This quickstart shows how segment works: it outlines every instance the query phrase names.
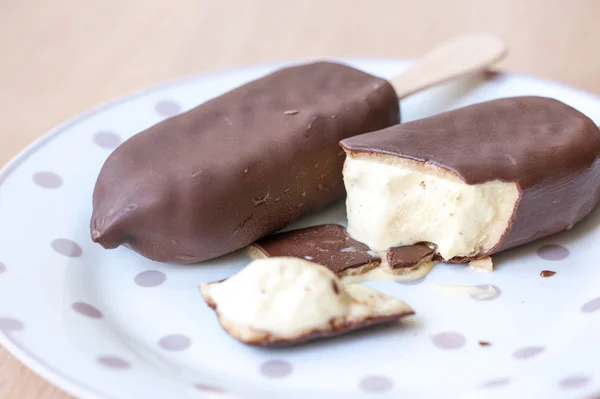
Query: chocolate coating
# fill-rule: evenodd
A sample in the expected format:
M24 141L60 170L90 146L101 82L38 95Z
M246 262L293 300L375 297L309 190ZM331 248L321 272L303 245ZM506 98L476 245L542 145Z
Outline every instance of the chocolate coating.
M91 225L92 239L108 249L124 245L153 260L174 263L195 263L237 250L270 233L282 228L298 217L318 210L342 197L344 189L341 173L344 157L337 143L344 138L387 127L399 122L399 105L393 88L388 82L341 64L319 62L280 70L222 95L178 116L166 120L136 135L122 144L109 156L99 175L94 192Z
M351 238L344 227L336 224L325 224L292 231L274 234L257 241L252 245L268 257L290 256L308 260L326 267L336 273L352 268L363 266L372 263L380 263L381 259L364 244Z
M434 164L454 172L468 184L478 184L495 180L517 183L520 196L505 234L494 248L479 257L501 251L570 228L584 217L598 204L600 197L600 131L590 119L575 109L557 100L540 97L516 97L496 100L470 106L390 128L343 140L341 146L349 151L386 154ZM467 259L457 257L450 261L462 262Z
M419 262L428 257L433 257L435 250L424 244L417 244L413 245L403 246L391 248L387 251L386 257L388 265L392 269L410 268L416 266Z
M315 331L293 338L282 338L271 335L268 335L261 340L245 341L241 341L245 344L250 346L276 348L281 347L291 347L309 342L311 341L345 335L361 329L366 329L372 326L385 324L400 320L408 316L412 316L416 313L413 311L410 312L387 316L382 316L370 317L359 322L346 322L334 324L331 331Z

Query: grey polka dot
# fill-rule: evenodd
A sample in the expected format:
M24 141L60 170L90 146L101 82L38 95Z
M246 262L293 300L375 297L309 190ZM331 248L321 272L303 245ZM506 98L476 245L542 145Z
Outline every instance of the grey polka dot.
M581 308L581 311L585 313L591 313L600 310L600 297L593 299L584 304Z
M260 371L265 377L274 378L284 378L290 375L293 369L291 364L289 362L281 360L270 360L263 363L260 367Z
M223 389L216 387L200 383L194 385L195 388L200 391L207 392L223 393L225 392Z
M563 260L569 256L569 250L563 246L554 244L545 245L537 249L537 255L544 260L555 261Z
M23 323L16 319L12 318L4 317L0 317L0 331L5 332L10 332L22 330L24 328Z
M559 386L566 389L573 389L582 387L586 385L590 382L590 378L585 376L572 376L562 380L559 382Z
M536 346L532 346L530 347L524 347L517 350L513 353L513 357L520 360L530 358L535 356L543 352L544 352L545 348L544 347Z
M177 115L181 112L181 106L177 103L173 101L168 100L164 100L156 103L155 108L156 112L160 115L167 118Z
M464 336L458 333L454 332L443 332L438 334L437 334L432 337L433 343L436 346L443 349L457 349L464 346L466 342L466 340Z
M160 285L166 281L166 275L162 272L154 270L149 270L140 273L135 276L134 279L135 284L142 287L154 287Z
M87 303L81 302L74 302L72 305L72 309L78 313L84 316L98 319L103 317L103 314L95 307Z
M510 379L506 378L500 378L502 379L491 380L481 385L485 388L493 388L508 385L510 381Z
M417 285L422 283L425 281L425 277L419 279L410 281L396 281L396 283L403 285Z
M58 238L51 242L51 247L57 252L62 255L69 257L78 257L82 255L82 249L78 244L71 240L62 238Z
M469 293L469 295L472 299L484 301L497 299L501 294L501 290L496 286L489 284L483 284L481 285L475 285Z
M122 141L120 137L115 133L111 131L100 131L95 133L93 137L94 143L103 148L109 149L113 149L117 147Z
M367 392L374 393L379 393L386 392L392 389L393 385L392 381L388 378L383 376L369 376L362 379L359 384L360 389Z
M6 268L4 264L0 262L0 274L5 272L6 270Z
M61 177L54 172L46 171L41 171L43 172L38 172L33 175L33 182L37 185L44 188L49 189L55 189L61 186L63 182Z
M100 364L108 368L115 369L126 369L130 367L130 363L116 356L102 356L97 359L99 364Z
M159 346L166 350L173 351L181 351L186 349L190 347L191 343L190 338L185 335L181 334L172 334L166 336L162 338L158 341Z

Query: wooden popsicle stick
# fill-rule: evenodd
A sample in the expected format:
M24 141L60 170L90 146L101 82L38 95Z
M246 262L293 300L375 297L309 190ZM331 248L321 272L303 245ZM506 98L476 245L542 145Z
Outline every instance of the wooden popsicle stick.
M476 72L486 68L503 58L507 54L507 49L504 43L494 36L481 34L473 34L452 39L435 48L419 59L408 69L389 80L396 91L399 100L416 92L442 82L470 73Z

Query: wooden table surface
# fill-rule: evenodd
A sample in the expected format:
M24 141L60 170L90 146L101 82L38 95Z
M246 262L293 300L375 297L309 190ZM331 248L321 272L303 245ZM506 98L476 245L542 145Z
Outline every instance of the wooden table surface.
M56 0L43 2L34 0L2 0L0 4L0 161L2 165L24 146L64 120L114 97L167 79L209 71L272 61L323 56L416 57L442 40L457 35L476 32L494 33L504 40L510 48L509 56L498 66L502 69L527 73L556 80L600 94L600 0L508 0L498 1L476 0L431 1L421 0L168 0ZM28 370L0 347L0 399L64 399L70 397Z

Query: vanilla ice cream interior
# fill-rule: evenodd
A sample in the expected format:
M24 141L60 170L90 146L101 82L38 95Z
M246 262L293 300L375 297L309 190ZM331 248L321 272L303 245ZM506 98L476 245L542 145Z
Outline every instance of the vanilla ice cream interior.
M228 332L232 328L241 328L267 332L272 336L284 339L289 339L313 332L330 330L336 325L347 323L359 323L367 318L382 317L400 314L412 314L412 310L403 302L395 298L366 287L346 287L335 274L325 267L302 259L289 257L274 257L254 261L235 275L222 282L201 285L201 291L205 299L216 311L222 324L226 321Z
M390 155L348 151L344 169L344 180L347 193L346 203L349 235L366 244L376 252L397 246L426 242L435 244L440 255L447 260L456 257L470 257L482 254L496 246L508 228L516 205L521 195L516 183L496 181L473 185L467 184L454 172L430 163L421 162Z

